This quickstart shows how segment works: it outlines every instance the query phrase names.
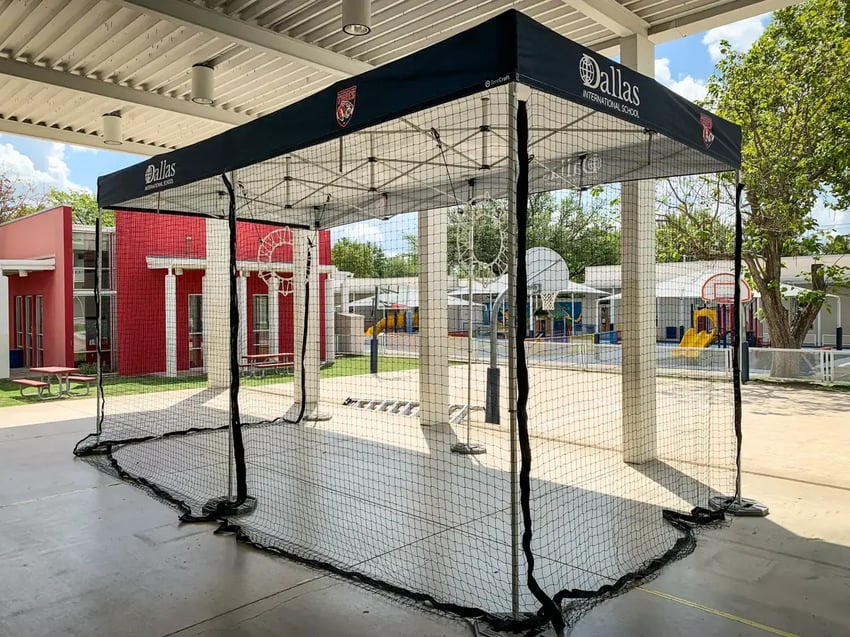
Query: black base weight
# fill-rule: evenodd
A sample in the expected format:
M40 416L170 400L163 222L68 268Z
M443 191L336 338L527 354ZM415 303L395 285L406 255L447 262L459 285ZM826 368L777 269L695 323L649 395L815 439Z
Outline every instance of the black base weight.
M463 455L478 455L486 453L486 447L477 443L454 443L451 448L451 452Z
M709 506L715 510L721 510L735 516L744 517L763 517L769 515L769 508L765 505L754 500L746 498L737 498L733 496L715 496L709 499Z

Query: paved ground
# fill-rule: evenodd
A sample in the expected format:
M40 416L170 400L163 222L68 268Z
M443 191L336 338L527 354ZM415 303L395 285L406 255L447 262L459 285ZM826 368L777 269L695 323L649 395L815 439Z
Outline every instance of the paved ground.
M316 571L239 546L230 539L214 536L209 526L178 525L174 511L70 457L70 448L92 427L93 400L78 400L0 409L0 560L4 565L0 588L0 636L90 635L155 637L231 635L253 637L280 635L472 635L468 625L426 613ZM738 521L727 531L705 533L695 554L668 568L647 590L637 590L598 607L573 631L574 637L624 635L645 637L789 635L834 636L850 634L850 524L850 401L847 394L751 385L745 391L744 487L746 494L770 504L770 518Z

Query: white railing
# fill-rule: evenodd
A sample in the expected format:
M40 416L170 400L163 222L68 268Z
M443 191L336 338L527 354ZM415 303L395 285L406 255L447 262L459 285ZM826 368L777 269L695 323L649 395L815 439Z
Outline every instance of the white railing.
M787 380L831 384L850 384L850 350L749 348L749 377L753 379ZM530 365L601 371L619 371L622 361L622 349L620 345L596 344L588 337L574 337L568 342L558 339L529 339L525 341L526 359ZM697 377L723 377L732 374L732 349L727 347L683 348L659 343L656 348L656 364L659 375ZM387 356L417 357L419 353L419 334L383 333L378 336L380 355ZM451 361L466 362L468 354L468 343L466 337L447 337L448 357ZM485 364L490 361L490 342L488 338L475 338L472 345L472 356L474 361ZM337 351L341 354L369 355L369 337L362 337L354 351ZM507 341L499 338L497 359L504 361L507 356Z
M749 353L749 378L761 378L835 384L850 384L850 351L826 349L789 349L767 348L750 348Z

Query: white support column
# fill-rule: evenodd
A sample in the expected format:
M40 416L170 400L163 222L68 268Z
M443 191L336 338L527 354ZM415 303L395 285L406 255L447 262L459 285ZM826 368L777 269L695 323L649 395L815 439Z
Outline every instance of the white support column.
M350 313L350 287L347 274L343 273L339 273L342 277L339 288L340 292L340 312L345 313Z
M419 371L420 397L420 424L425 426L448 423L449 392L448 325L447 227L447 215L445 210L436 209L420 212L418 218L419 280L419 336L420 366Z
M303 420L320 420L328 417L319 414L319 371L320 365L319 322L324 318L320 315L318 264L318 236L316 231L308 230L295 230L294 235L294 272L295 276L294 291L294 389L295 401L284 416L286 420L296 422L301 412L302 401L304 403ZM306 298L304 280L309 275L309 304ZM307 318L306 341L306 351L303 347L305 334L304 324L305 318L305 305ZM311 253L309 274L306 271L307 253ZM312 246L308 245L312 239Z
M165 277L164 283L165 287L165 349L166 363L165 368L166 376L171 377L177 377L177 328L176 313L177 309L176 304L176 276L170 269Z
M334 280L330 278L325 279L324 300L325 347L325 361L329 363L333 363L336 357L335 342L335 319L334 290Z
M268 307L269 335L268 340L270 353L280 353L280 348L279 342L280 326L279 299L279 280L276 278L270 278L268 284Z
M10 315L9 300L9 291L8 278L4 275L0 274L0 379L8 379L10 376L10 356L9 352L10 334L10 330L9 319Z
M622 313L618 322L622 329L622 349L623 365L622 388L623 446L624 462L640 464L653 460L656 456L657 438L656 383L655 222L655 204L654 181L627 182L622 185L621 210ZM621 59L623 64L651 77L654 73L654 45L645 36L631 35L620 40Z
M230 386L230 366L229 343L230 332L229 257L229 234L227 219L206 219L206 269L204 278L203 303L205 318L205 347L208 387L222 389Z
M248 332L249 328L248 323L247 304L248 300L247 296L247 278L248 274L240 271L237 282L237 293L240 322L238 344L238 353L239 361L244 361L243 356L248 353Z
M203 372L206 374L209 366L207 355L209 329L208 318L209 309L206 301L207 295L207 280L205 275L201 275L201 293L202 297L201 310L202 344Z

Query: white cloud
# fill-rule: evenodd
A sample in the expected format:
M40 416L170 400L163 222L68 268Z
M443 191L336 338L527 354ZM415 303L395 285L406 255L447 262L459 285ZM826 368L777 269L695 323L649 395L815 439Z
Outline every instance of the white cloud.
M84 153L99 154L101 151L101 149L85 146L80 146L69 144L65 147L73 152L80 153Z
M707 89L705 80L697 79L689 75L680 76L674 79L670 69L670 60L667 58L660 58L655 60L655 79L675 92L692 101L702 100L706 97Z
M727 40L735 50L743 52L748 50L764 31L769 13L761 16L754 17L711 29L705 33L702 42L706 46L713 61L719 60L721 56L720 47L721 40Z
M332 230L332 244L343 238L347 238L354 241L374 243L380 245L384 242L384 235L380 228L376 227L373 222L365 221L336 228Z
M819 198L816 202L812 210L812 215L822 230L835 231L841 234L850 233L850 210L834 210L827 207L827 203L823 198Z
M70 169L65 161L65 145L60 143L52 143L49 148L46 157L47 170L40 170L29 156L22 153L10 143L0 144L0 172L20 181L39 190L53 188L69 191L89 191L88 189L72 181L70 175Z

